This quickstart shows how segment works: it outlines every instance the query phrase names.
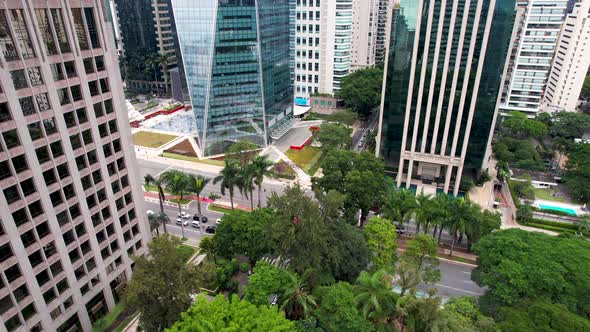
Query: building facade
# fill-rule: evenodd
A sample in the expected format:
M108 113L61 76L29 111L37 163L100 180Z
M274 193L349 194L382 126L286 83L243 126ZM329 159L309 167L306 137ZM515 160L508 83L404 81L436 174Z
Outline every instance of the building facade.
M562 25L569 4L573 0L526 0L518 1L519 11L517 20L521 21L519 25L514 28L518 31L512 44L510 63L505 79L508 83L504 86L500 109L503 114L512 111L521 111L533 117L540 109L551 67L552 60L556 51L557 42Z
M121 288L131 276L132 255L144 255L150 236L149 227L143 217L142 196L132 144L112 29L102 0L49 1L4 1L0 16L0 189L0 331L91 331L91 324L115 306Z
M375 43L375 65L382 68L384 64L386 51L389 44L388 40L390 32L389 28L392 20L393 20L396 12L397 6L394 7L394 0L378 0L378 12L376 20L377 25Z
M377 19L379 12L379 0L353 0L353 9L351 55L351 71L374 66L375 62L377 35Z
M397 186L410 187L418 183L435 185L439 191L458 193L462 175L476 177L481 169L486 166L489 143L494 126L497 99L512 29L515 4L514 0L489 0L481 1L459 0L400 0L391 27L391 37L385 65L385 75L376 153L385 159L388 172L396 177Z
M174 11L192 107L196 117L198 134L196 138L203 156L221 155L228 146L238 141L245 140L262 147L267 145L270 131L290 118L293 99L289 65L289 0L232 0L228 1L214 0L173 0Z
M338 91L342 80L351 70L351 54L353 11L353 0L290 0L292 4L293 26L292 40L293 76L293 85L295 98L307 99L314 94L327 94L332 95Z
M170 94L171 86L169 71L175 69L180 62L178 58L179 49L171 3L170 0L114 0L116 9L118 26L115 31L119 30L125 66L124 72L127 88L132 91L144 93L152 92Z
M572 10L566 17L557 43L557 47L543 100L543 110L548 111L575 111L577 107L578 101L583 84L590 65L590 1L585 0L575 4Z

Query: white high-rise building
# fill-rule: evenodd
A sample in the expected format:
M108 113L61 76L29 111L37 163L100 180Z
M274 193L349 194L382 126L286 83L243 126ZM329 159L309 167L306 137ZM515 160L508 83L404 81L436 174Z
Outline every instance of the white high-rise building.
M151 232L144 216L143 199L131 136L111 24L103 1L21 1L3 1L0 11L0 160L0 315L0 331L92 331L92 324L113 308L132 272L132 257L146 254Z
M557 50L554 59L543 101L543 109L546 111L575 111L584 80L590 64L590 0L585 0L576 4L571 13L568 14L563 25L557 46Z
M375 56L377 36L377 18L379 11L379 0L353 0L353 20L352 33L351 56L351 70L355 70L373 66L375 65Z
M532 116L538 112L540 108L556 48L557 42L569 0L531 0L517 2L522 11L521 25L516 27L517 33L513 35L512 49L505 78L505 84L500 107L500 112L505 113L512 111L520 111Z
M333 94L340 89L341 80L351 71L351 43L353 7L353 0L293 0L291 6L294 23L292 37L293 85L295 98L307 99L313 94Z

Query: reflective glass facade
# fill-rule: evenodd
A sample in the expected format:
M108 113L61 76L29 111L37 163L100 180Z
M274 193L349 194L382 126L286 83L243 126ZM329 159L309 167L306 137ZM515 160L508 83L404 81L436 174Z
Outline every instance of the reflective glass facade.
M193 108L197 122L197 140L204 156L222 154L230 144L245 139L260 146L266 146L268 128L289 112L292 95L289 67L289 11L288 0L173 0L175 19Z
M401 0L392 17L390 45L387 62L380 139L380 155L384 157L390 171L398 175L399 183L421 177L420 172L427 166L433 166L431 181L445 184L445 189L466 170L478 172L483 162L492 125L503 69L512 30L515 0L480 1L458 0L437 1L417 0Z

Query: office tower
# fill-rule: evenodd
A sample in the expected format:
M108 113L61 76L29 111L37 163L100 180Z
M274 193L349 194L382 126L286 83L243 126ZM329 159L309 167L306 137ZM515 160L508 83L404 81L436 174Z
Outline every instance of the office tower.
M113 308L123 286L131 275L132 255L144 255L150 236L149 227L143 216L142 200L134 152L132 147L117 57L110 24L107 20L103 1L45 1L4 1L0 16L0 189L0 331L90 331L92 322Z
M172 0L174 12L192 106L197 122L197 141L200 147L200 156L209 156L222 154L228 146L238 141L246 140L262 147L266 146L274 128L279 127L291 118L292 108L292 90L289 67L289 0Z
M342 79L351 71L351 43L353 12L353 0L289 0L295 3L295 32L292 52L294 56L294 92L296 98L307 99L314 94L327 94L331 95L339 91Z
M123 75L128 89L140 93L149 93L153 92L170 95L171 89L170 75L169 71L177 67L179 54L178 43L170 0L115 0L119 29L121 34L124 62Z
M398 186L410 187L415 184L435 184L440 191L448 192L452 188L454 195L458 194L462 175L476 177L482 167L486 167L489 143L494 125L497 98L513 24L514 0L489 0L481 1L459 0L401 0L391 25L391 36L385 66L385 76L376 152L385 159L388 172L395 175Z
M568 5L572 0L527 0L518 2L519 9L517 20L521 23L515 27L516 32L513 38L509 68L504 79L509 82L504 86L500 107L500 113L506 113L513 111L521 111L532 117L539 111L551 67L551 63L555 53L557 41Z
M389 30L388 28L392 19L396 12L396 8L391 9L394 4L394 0L378 0L378 12L376 20L377 27L376 31L375 46L375 65L379 67L383 67L385 58L385 54L388 46Z
M353 0L353 9L351 55L351 71L374 66L375 64L375 59L377 32L377 18L379 11L379 0Z
M567 15L563 25L557 45L557 50L555 54L548 82L543 101L543 109L547 111L575 111L583 84L590 65L590 17L590 1L586 0L575 4L572 11Z

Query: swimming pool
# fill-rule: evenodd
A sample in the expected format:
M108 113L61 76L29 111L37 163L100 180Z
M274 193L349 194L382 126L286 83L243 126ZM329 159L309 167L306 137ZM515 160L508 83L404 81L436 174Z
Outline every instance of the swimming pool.
M538 205L541 210L553 211L557 211L565 213L570 215L575 216L577 215L574 209L560 206L557 206L539 203Z

